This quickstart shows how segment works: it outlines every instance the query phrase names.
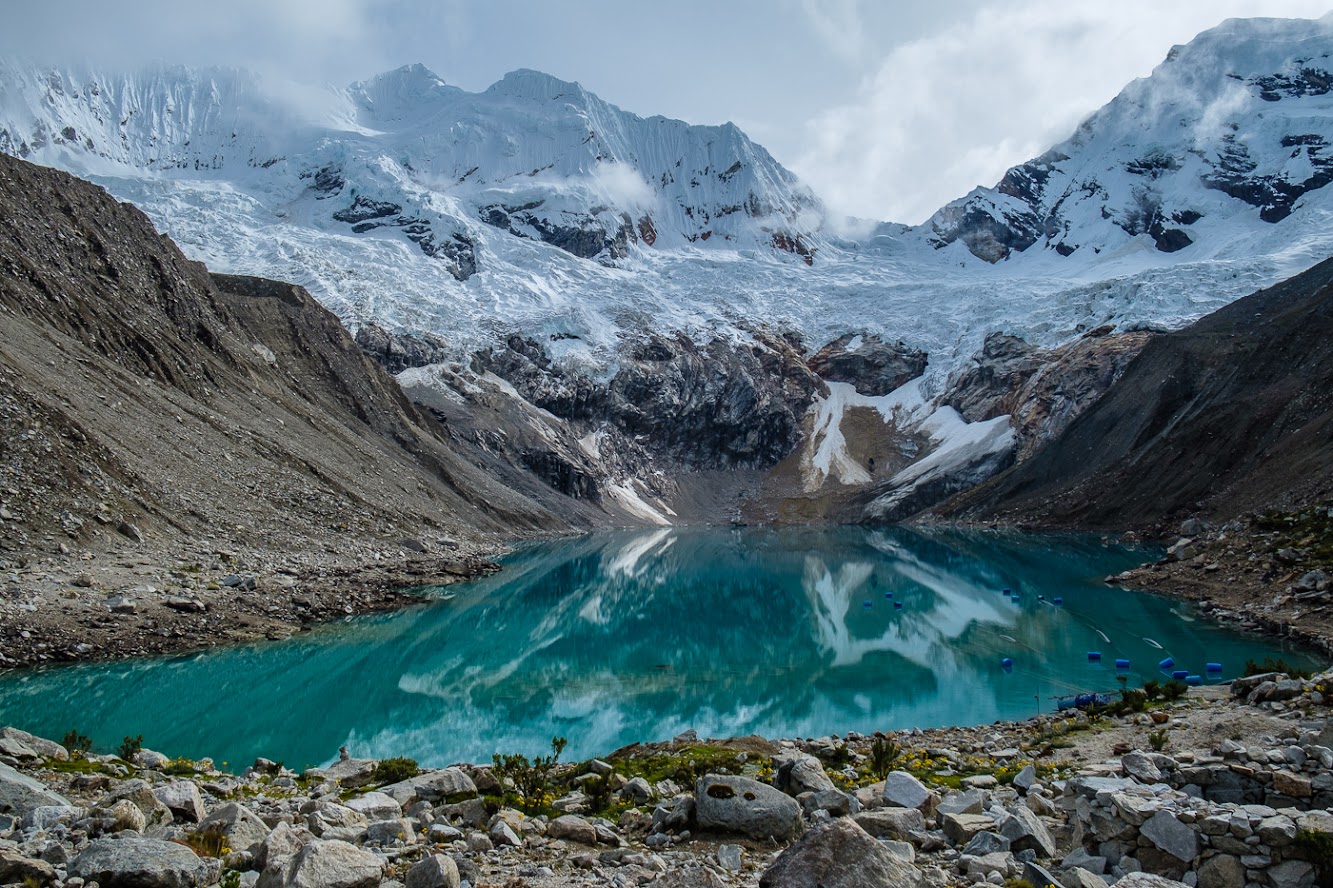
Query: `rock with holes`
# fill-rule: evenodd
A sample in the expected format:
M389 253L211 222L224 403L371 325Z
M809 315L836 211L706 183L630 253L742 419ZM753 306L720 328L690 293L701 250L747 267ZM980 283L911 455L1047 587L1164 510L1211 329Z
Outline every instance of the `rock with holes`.
M697 826L701 829L746 836L761 841L771 839L785 843L801 833L803 826L801 807L795 800L773 787L744 777L710 774L697 781L695 797Z

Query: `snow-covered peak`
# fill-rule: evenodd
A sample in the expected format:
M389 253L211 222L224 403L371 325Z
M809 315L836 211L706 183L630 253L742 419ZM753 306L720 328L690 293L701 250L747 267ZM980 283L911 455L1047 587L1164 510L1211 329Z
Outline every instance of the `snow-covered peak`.
M980 189L940 210L920 231L939 249L959 241L974 255L991 263L1008 259L1059 265L1044 255L1067 257L1066 266L1108 265L1108 260L1148 248L1194 260L1224 256L1300 209L1322 214L1330 198L1322 190L1333 178L1333 73L1333 15L1317 20L1233 19L1174 49L1150 76L1132 82L1113 100L1081 124L1073 136L1037 158L1010 170L995 188Z
M587 104L590 96L579 83L566 81L545 73L529 69L519 69L509 73L486 90L487 94L544 102L564 101L582 105Z
M449 85L431 70L419 63L404 66L369 79L352 84L346 92L364 114L365 122L385 124L402 122L420 116L441 101L453 99L462 91Z

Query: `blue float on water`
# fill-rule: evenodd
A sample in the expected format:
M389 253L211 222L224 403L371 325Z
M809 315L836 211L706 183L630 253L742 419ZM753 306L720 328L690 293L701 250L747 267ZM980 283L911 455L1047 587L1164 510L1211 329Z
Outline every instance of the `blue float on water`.
M1089 661L1100 661L1102 657L1101 652L1095 651L1088 651L1087 657Z
M1006 588L1002 590L1002 594L1008 595L1012 595L1012 590L1008 588Z
M1222 663L1206 663L1206 672L1211 673L1218 673L1222 672Z
M1187 675L1184 679L1187 685L1193 685L1195 686L1204 684L1201 676L1197 675Z
M893 596L893 594L890 590L889 592L885 592L885 598L890 600Z
M1159 668L1164 671L1169 671L1175 665L1173 658L1167 657L1159 662Z
M895 600L894 604L894 608L897 609L901 609L903 606L901 602L896 602Z
M1006 657L1001 659L1001 665L1007 669L1013 667L1013 662L1011 658Z
M1130 660L1118 658L1115 662L1115 667L1118 669L1126 670L1130 668Z
M866 600L863 602L863 606L867 608L872 607L872 603L871 600Z
M1064 601L1062 597L1057 596L1052 599L1053 603L1058 606L1063 605Z
M1189 674L1187 670L1176 670L1171 673L1173 679L1179 680L1183 680L1187 678Z

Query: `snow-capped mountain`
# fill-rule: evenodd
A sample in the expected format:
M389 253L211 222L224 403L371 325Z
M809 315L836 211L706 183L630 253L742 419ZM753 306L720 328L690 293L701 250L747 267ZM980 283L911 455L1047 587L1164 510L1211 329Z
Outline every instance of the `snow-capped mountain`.
M0 149L86 176L140 206L191 255L222 271L268 275L304 284L347 322L444 335L461 354L518 331L547 343L555 360L608 367L623 342L649 332L744 338L755 323L802 331L812 347L851 331L868 331L928 352L934 382L975 354L987 334L1001 329L1046 346L1098 327L1177 326L1333 253L1327 141L1333 137L1333 17L1315 21L1233 20L1196 38L1086 122L1072 138L912 228L885 223L859 243L836 237L818 197L734 126L706 127L621 111L577 85L531 71L516 71L479 94L452 87L421 66L409 66L345 88L298 88L234 70L160 67L127 75L0 63Z
M1118 97L1084 122L1070 139L1008 172L995 188L979 189L939 210L921 231L938 248L960 241L976 256L990 263L1047 250L1096 265L1096 257L1150 245L1162 254L1182 251L1193 259L1250 251L1278 229L1288 241L1292 232L1277 225L1302 210L1321 226L1327 223L1328 196L1320 191L1333 180L1333 15L1317 21L1265 19L1228 21L1173 51L1151 76L1131 83Z

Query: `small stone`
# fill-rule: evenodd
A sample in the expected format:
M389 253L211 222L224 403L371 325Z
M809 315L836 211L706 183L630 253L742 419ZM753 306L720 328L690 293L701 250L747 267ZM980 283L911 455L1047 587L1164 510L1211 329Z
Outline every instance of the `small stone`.
M722 868L732 872L739 872L742 867L742 850L740 846L732 844L720 844L717 850L718 863Z
M433 855L422 860L413 866L409 871L405 881L405 888L460 888L460 875L456 862L448 855Z

